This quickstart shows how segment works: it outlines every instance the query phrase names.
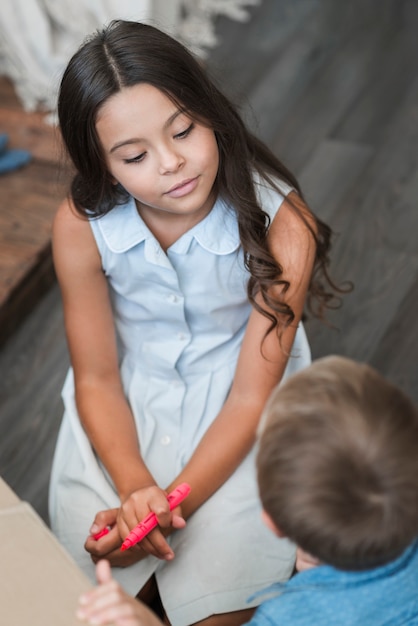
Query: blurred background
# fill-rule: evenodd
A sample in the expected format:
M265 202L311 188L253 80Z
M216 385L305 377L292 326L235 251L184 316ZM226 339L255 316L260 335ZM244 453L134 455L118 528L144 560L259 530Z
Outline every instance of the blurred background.
M195 50L219 85L239 105L246 121L298 178L311 209L336 231L330 271L336 281L352 281L355 289L343 298L342 307L328 314L328 325L309 319L306 324L314 358L333 353L368 362L418 401L418 42L418 1L412 0L266 0L218 2L216 11L209 9L210 2L149 3L152 23L164 25ZM60 297L51 262L50 231L52 216L65 192L70 173L62 157L57 130L54 125L54 96L62 61L47 50L42 54L56 65L46 70L47 81L30 87L30 75L20 79L10 35L4 36L7 0L0 11L0 55L0 135L6 135L6 151L25 150L31 160L0 175L0 475L47 520L47 485L54 446L62 414L60 391L68 365ZM54 37L61 32L59 2L55 2ZM68 51L82 33L81 21L77 33L66 33Z

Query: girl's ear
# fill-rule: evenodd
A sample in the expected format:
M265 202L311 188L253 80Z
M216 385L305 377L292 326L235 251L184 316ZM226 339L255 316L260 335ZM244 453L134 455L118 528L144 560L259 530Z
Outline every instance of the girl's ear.
M261 515L262 515L262 519L264 523L276 536L281 537L285 537L285 535L281 530L281 529L277 527L268 513L263 509Z

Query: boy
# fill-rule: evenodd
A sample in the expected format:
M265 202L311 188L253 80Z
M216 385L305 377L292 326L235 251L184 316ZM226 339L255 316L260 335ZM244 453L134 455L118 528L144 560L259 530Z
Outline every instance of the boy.
M407 397L370 367L334 355L318 360L274 390L265 409L257 462L259 487L265 522L279 536L287 536L298 545L297 574L287 583L276 585L265 592L274 596L260 605L247 626L373 625L418 625L418 410ZM90 623L104 624L113 620L116 626L156 626L162 624L149 610L124 594L112 579L107 563L101 562L98 567L99 588L83 596L78 615L83 619L97 618Z

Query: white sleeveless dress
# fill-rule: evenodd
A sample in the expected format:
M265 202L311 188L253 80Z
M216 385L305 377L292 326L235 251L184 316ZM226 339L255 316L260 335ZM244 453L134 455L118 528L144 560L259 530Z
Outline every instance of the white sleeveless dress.
M188 461L197 444L222 407L231 385L242 340L251 308L245 295L248 273L244 267L235 212L219 198L208 216L174 243L165 253L140 217L133 199L90 223L109 283L119 344L120 366L124 389L134 415L144 460L160 486L165 488ZM278 540L262 525L256 478L254 449L227 482L189 519L186 528L173 534L169 539L176 555L169 564L151 557L128 568L113 568L114 575L129 593L136 594L154 572L165 608L172 626L185 626L215 613L229 612L257 605L259 601L246 602L249 596L268 585L289 578L294 564L294 547L286 540ZM110 478L94 453L81 425L75 404L73 375L70 369L63 390L65 411L55 452L50 485L50 520L53 531L85 572L94 580L94 567L83 545L97 511L118 506L119 502ZM285 377L309 364L310 352L304 329L299 325ZM273 218L284 197L273 189L257 184L263 209ZM284 196L291 188L281 184Z

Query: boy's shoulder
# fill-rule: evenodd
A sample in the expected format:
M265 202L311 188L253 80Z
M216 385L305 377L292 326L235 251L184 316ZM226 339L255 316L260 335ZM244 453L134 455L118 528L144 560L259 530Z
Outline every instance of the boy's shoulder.
M265 601L258 607L252 619L246 626L276 626L280 623L280 626L312 626L312 615L306 620L298 611L298 606L300 599L286 593ZM314 624L319 624L316 620Z
M386 565L370 570L354 572L345 572L324 564L297 574L286 583L276 584L266 590L270 597L259 606L248 626L311 626L313 619L316 626L327 626L331 623L337 626L356 626L361 623L377 626L418 626L418 542L413 542L398 559Z

